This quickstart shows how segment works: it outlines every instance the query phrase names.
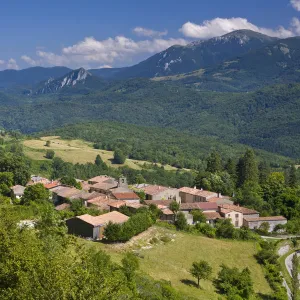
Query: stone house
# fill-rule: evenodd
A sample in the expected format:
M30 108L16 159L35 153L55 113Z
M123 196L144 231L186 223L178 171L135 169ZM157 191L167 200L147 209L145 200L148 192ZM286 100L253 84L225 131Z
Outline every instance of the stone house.
M146 196L146 200L174 200L180 203L181 201L179 194L179 190L175 188L173 188L157 185L149 185L145 184L143 185L139 185L138 189L143 191L144 192Z
M196 187L192 188L188 187L183 187L179 189L179 194L182 203L186 203L203 202L207 202L210 200L209 199L218 197L218 193L213 192L204 190L202 189L196 189Z
M23 195L25 190L25 187L21 185L16 185L11 188L11 192L12 198L20 199Z
M251 217L246 217L245 216L243 225L251 229L257 229L264 223L268 223L269 225L269 232L273 232L277 224L278 225L284 225L287 223L287 219L285 217L281 216L271 216L267 217L259 217L255 218Z
M111 222L117 224L122 224L128 221L129 217L116 211L98 216L92 216L87 214L75 217L67 220L66 224L68 228L68 233L87 238L91 238L95 240L101 240L104 236L104 230L108 223Z

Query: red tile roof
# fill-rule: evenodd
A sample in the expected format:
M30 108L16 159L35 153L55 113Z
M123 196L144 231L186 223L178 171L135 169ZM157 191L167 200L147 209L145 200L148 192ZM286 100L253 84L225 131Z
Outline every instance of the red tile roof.
M221 213L215 212L203 212L203 213L208 221L209 220L223 219L223 217L219 214Z
M197 196L206 197L217 197L218 195L217 193L209 191L197 189L195 188L185 187L183 187L179 189L179 191L185 193Z
M133 192L115 192L117 193L112 193L112 194L116 199L121 200L138 200L140 199L137 194L136 194Z
M66 203L62 203L64 204L61 204L55 207L55 210L59 211L64 210L66 210L70 208L70 204Z
M146 194L151 195L155 195L164 191L168 190L170 188L166 187L157 185L147 185L149 186L144 186L146 187L141 188L145 193Z
M61 184L57 181L52 182L47 184L44 184L44 187L47 189L51 189L60 185Z
M166 208L166 209L161 210L164 215L174 215L174 214L170 209Z
M205 211L206 210L212 210L217 211L218 207L219 206L215 203L205 202L196 202L192 203L181 203L180 206L180 210L190 210L197 209Z
M126 205L126 202L125 201L117 200L115 201L110 201L112 202L108 203L108 206L116 208L120 208L122 206Z
M247 208L241 206L226 204L220 204L219 207L222 208L233 211L239 212L244 214L245 215L257 214L259 213L255 210Z
M153 204L157 206L159 205L168 206L174 201L170 200L145 200L144 202L148 205L149 205Z

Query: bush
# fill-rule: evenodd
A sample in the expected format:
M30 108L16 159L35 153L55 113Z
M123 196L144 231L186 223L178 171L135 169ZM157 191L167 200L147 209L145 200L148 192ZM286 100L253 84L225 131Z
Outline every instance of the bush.
M209 225L210 224L204 223L197 223L195 226L195 227L197 230L199 232L210 238L215 238L216 236L216 229Z
M45 156L47 159L53 159L55 155L55 152L52 150L47 150Z
M151 244L157 244L159 241L160 240L156 237L153 237L150 241Z
M183 214L185 213L179 212L176 217L175 225L178 230L185 230L187 227L187 221L185 215Z

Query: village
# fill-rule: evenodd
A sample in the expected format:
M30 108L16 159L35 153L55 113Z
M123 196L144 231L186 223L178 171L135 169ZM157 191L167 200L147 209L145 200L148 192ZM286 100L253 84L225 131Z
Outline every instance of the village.
M282 216L271 216L261 217L258 211L237 205L235 205L231 197L222 195L211 191L189 187L173 188L164 186L147 184L137 184L129 186L125 177L117 179L105 175L97 176L86 181L80 180L76 180L81 189L61 183L59 180L51 181L43 177L32 175L30 180L26 186L41 184L49 191L50 199L57 211L68 211L73 201L81 201L84 207L90 209L99 210L99 215L95 216L87 213L70 218L65 220L68 229L68 233L85 238L96 240L100 240L105 238L104 233L106 227L109 223L114 224L122 224L128 221L130 217L121 212L125 208L132 214L142 208L146 208L153 206L160 210L159 220L173 224L176 220L176 216L178 212L182 212L186 219L187 224L194 225L198 222L193 218L193 212L197 211L201 211L205 217L206 223L213 227L215 226L218 220L229 219L235 228L247 227L252 230L259 229L263 224L267 226L267 232L273 232L276 227L283 225L287 223L287 219ZM21 199L26 188L25 186L18 185L11 187L12 197L17 199ZM172 208L174 203L177 203L177 209Z

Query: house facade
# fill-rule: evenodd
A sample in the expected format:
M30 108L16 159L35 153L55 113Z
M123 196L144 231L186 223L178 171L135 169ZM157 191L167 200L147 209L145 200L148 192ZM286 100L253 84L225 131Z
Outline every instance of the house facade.
M158 185L154 185L142 184L143 185L139 185L135 186L135 188L144 192L146 196L146 200L174 200L180 203L181 201L179 194L179 190L175 188L172 188Z

